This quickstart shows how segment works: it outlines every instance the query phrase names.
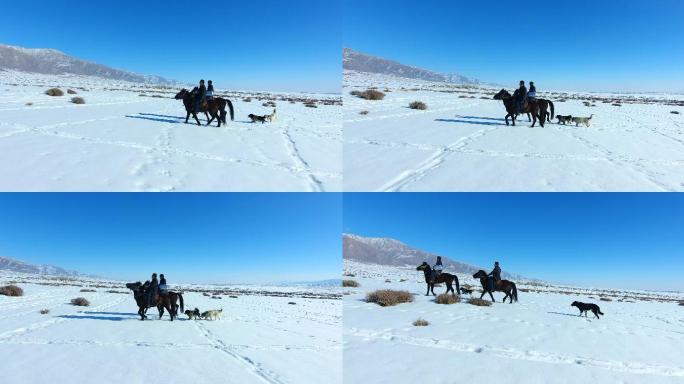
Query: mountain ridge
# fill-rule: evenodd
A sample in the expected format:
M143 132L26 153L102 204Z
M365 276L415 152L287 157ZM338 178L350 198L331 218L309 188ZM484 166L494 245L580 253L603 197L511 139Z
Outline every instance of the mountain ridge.
M84 274L74 270L70 270L57 266L45 264L34 264L7 257L0 256L0 270L3 270L13 272L55 276L80 277L93 277L92 275Z

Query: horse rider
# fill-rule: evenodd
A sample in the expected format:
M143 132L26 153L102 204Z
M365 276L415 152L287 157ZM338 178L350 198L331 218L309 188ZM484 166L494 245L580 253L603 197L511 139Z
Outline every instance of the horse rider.
M207 92L207 88L206 88L204 80L202 79L199 84L199 88L198 88L194 98L195 109L195 113L199 113L201 104L205 101Z
M209 79L206 94L206 98L207 100L211 100L213 99L214 89L213 83L211 79L210 81Z
M431 279L434 284L435 281L437 276L442 273L443 269L443 265L441 256L438 256L437 259L436 264L433 266L431 275Z
M488 276L492 276L496 282L501 281L501 269L498 261L496 261L494 267L494 269L490 272Z
M528 99L532 99L532 100L536 99L536 88L533 81L531 81L529 82L530 86L529 91L527 95Z
M167 282L164 274L160 274L159 287L160 292L166 293L168 290Z
M516 101L517 109L519 113L522 113L524 109L524 104L527 98L527 89L523 80L521 80L519 84L520 84L519 88L515 91L513 96L515 101Z
M159 287L159 284L156 273L153 273L151 279L150 284L147 290L147 300L148 306L152 306L155 304L154 301L155 295Z

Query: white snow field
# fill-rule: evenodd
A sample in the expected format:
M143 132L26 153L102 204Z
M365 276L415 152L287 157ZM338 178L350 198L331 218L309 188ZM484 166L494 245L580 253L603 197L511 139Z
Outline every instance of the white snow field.
M542 128L537 126L531 129L527 117L520 117L515 128L504 123L505 109L502 102L491 99L500 89L461 86L398 78L391 76L344 71L344 191L684 191L684 95L631 95L554 92L538 94L555 102L555 114L585 117L594 116L590 126L559 125L556 120ZM371 87L387 92L384 101L370 101L350 95L350 91L363 91ZM429 105L426 111L409 109L408 104L414 101L421 101Z
M132 294L121 283L109 282L19 277L15 275L0 278L1 286L13 280L25 291L22 297L0 296L0 368L2 383L16 384L45 382L66 383L141 383L145 382L188 383L342 383L342 351L341 328L342 305L338 288L201 286L183 286L185 309L224 309L221 320L188 320L184 314L171 323L167 314L159 321L157 309L148 310L149 320L140 321ZM68 304L74 297L84 297L91 302L91 307L78 307ZM203 290L213 292L222 298L216 299L202 295ZM49 314L39 314L40 309L49 309ZM97 292L79 292L91 288ZM122 293L107 293L110 289Z
M207 127L204 115L199 116L203 126L184 124L186 114L182 101L172 99L180 89L69 75L42 75L0 70L0 190L7 191L340 191L342 187L342 127L339 95L294 94L218 91L218 96L227 95L235 107L235 121L217 129L215 121ZM278 118L271 124L252 124L247 114L269 115L274 109L261 104L275 100ZM55 85L66 93L60 97L45 96L45 91ZM77 105L70 102L73 96L83 97L87 104ZM67 89L74 89L78 94L66 94ZM310 100L316 108L304 106Z
M518 283L519 303L501 304L504 294L497 291L494 295L498 302L487 308L465 303L471 295L461 295L462 302L450 305L436 304L432 296L425 297L426 286L422 272L413 269L361 264L345 261L345 273L361 285L357 288L344 288L344 383L472 383L495 382L542 384L573 383L684 383L684 307L676 303L684 297L679 293L604 290L546 285ZM406 290L414 294L415 302L386 307L364 302L366 293L378 289ZM598 304L605 315L597 321L590 312L588 318L578 317L579 311L570 305L574 300ZM419 327L411 324L419 318L429 321L429 326ZM477 284L471 278L459 275L461 283ZM447 290L443 285L434 289L439 294ZM474 296L480 296L478 281ZM599 296L613 301L600 301Z

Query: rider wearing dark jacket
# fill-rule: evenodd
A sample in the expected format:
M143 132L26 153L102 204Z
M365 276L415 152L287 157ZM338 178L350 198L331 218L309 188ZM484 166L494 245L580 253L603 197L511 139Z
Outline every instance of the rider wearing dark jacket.
M206 96L207 88L206 88L204 80L202 80L204 79L200 80L200 84L194 99L195 103L195 113L199 113L200 111L200 107L201 103L205 100Z
M154 273L153 272L151 281L147 291L147 300L148 306L153 306L154 302L155 295L158 289L159 284L156 273Z
M489 276L493 276L496 282L497 281L501 281L501 269L499 265L499 264L498 260L495 264L494 269L490 272Z
M212 80L209 80L208 83L206 94L207 101L208 100L212 100L213 98L214 92L214 88Z
M164 275L165 274L160 274L159 286L160 285L166 285L167 283L166 279Z
M523 110L524 103L527 97L527 89L524 81L520 81L520 85L518 89L515 91L513 97L515 101L516 99L517 108L519 112L522 112Z
M530 84L529 93L533 93L532 92L536 93L536 85L535 87L534 82L530 81Z

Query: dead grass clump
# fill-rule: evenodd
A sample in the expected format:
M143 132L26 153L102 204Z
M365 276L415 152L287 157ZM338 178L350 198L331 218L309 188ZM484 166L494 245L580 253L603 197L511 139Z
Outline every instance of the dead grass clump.
M607 297L600 297L599 299L600 301L604 301L608 302L612 301L612 299Z
M314 103L304 103L305 107L312 108L318 108L318 106Z
M429 324L429 322L421 318L418 319L413 322L414 327L415 326L428 326Z
M680 114L680 112L678 111L672 111L669 113L674 114Z
M439 295L435 298L435 302L438 304L454 304L460 302L460 298L459 296L445 293Z
M409 108L413 109L422 110L427 110L428 108L426 104L422 102L418 101L415 101L409 104Z
M362 115L368 115L369 113L369 111L365 110L364 111L360 111L359 114Z
M680 300L678 303L679 306L684 306L684 300Z
M46 91L45 94L49 96L63 96L64 94L64 93L61 89L57 88L51 88Z
M83 288L85 289L81 289L80 292L96 292L96 290L94 289L89 289Z
M612 106L620 107L623 105L618 103L613 103Z
M71 300L71 304L75 306L90 306L90 302L86 299L82 297L78 297Z
M77 92L75 90L69 89L67 91L68 94L77 94Z
M288 305L295 305L298 303L294 302L288 302Z
M369 89L359 94L358 97L360 97L367 100L383 100L385 96L386 95L382 92L374 89Z
M379 290L372 292L368 293L366 297L366 301L370 303L375 303L381 306L392 306L404 303L412 302L414 299L412 295L407 291L385 290Z
M34 104L32 102L28 102L24 105L28 106L32 106Z
M360 285L359 283L354 280L343 280L342 282L342 286L345 287L359 287Z
M2 295L14 297L23 296L23 289L15 285L5 285L7 286L0 287L0 295Z
M73 97L71 100L72 103L77 104L85 104L85 100L81 97Z
M49 312L51 311L48 309L42 309L38 312L43 315L50 313Z
M489 301L477 298L471 298L468 300L468 304L471 304L477 306L491 306L491 302Z
M248 103L252 101L252 98L248 97L246 98L244 98L243 101L244 102Z
M521 289L517 289L520 291L526 293L530 292L530 290L525 288L519 288Z

